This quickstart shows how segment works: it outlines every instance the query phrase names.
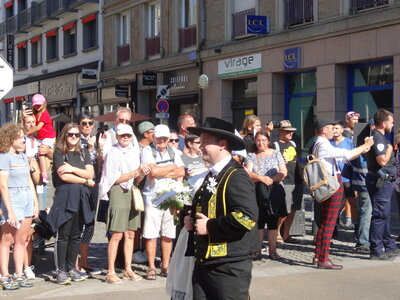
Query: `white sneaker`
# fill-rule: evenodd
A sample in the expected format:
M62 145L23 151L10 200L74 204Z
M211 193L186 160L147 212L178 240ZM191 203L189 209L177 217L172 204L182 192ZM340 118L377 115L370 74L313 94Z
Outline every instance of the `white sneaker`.
M29 266L24 269L24 273L25 277L29 280L34 280L36 276L35 275L33 271L34 267L35 266Z

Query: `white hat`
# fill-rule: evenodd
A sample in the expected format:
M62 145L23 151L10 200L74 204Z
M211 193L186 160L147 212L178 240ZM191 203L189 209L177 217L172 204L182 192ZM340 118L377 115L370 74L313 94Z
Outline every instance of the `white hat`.
M117 135L129 134L133 135L133 131L131 126L127 124L119 124L117 127L117 132L116 130Z
M167 125L159 124L161 125L157 125L154 129L154 135L156 138L165 137L170 137L170 131L168 126Z

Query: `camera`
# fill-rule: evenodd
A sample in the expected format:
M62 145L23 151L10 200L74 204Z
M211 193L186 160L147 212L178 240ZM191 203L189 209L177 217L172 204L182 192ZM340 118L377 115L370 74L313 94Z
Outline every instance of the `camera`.
M273 124L273 128L280 128L280 126L279 122L272 120L266 123L269 125L271 122Z

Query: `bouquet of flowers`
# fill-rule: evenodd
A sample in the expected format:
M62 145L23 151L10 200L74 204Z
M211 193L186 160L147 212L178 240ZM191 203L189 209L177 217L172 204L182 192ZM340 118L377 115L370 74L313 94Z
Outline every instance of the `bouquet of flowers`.
M173 212L174 220L176 224L177 218L177 211L183 208L185 204L189 205L193 196L192 194L192 190L189 185L189 184L174 180L171 179L162 184L159 188L156 189L156 193L157 195L155 203L160 209L165 210L169 209Z

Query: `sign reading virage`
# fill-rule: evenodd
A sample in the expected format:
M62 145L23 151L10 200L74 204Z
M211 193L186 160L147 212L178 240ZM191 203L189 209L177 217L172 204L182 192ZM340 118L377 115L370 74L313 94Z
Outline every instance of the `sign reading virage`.
M261 63L261 53L254 54L238 57L218 61L218 78L230 77L234 76L251 74L259 72L262 70Z

